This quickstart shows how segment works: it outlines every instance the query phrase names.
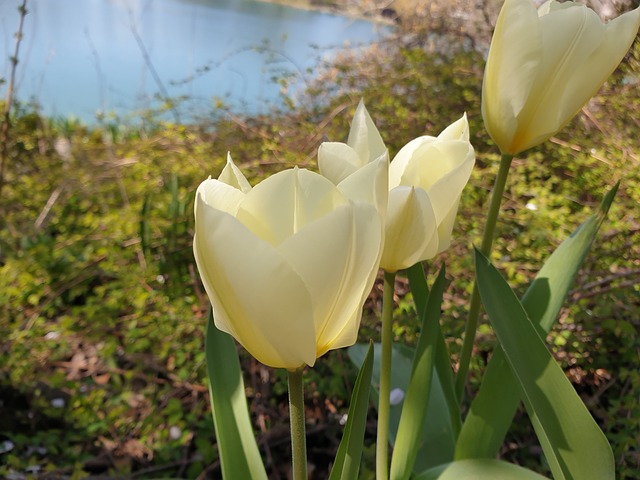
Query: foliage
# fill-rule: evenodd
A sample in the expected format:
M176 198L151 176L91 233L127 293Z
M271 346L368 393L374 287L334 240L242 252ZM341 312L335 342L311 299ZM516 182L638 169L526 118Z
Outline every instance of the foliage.
M444 294L443 309L450 314L442 328L451 349L456 354L465 315L472 242L478 242L482 213L497 165L479 115L482 56L472 51L433 54L421 47L379 46L360 57L346 56L321 70L313 87L297 99L298 109L245 119L218 105L215 124L176 125L148 117L139 125L111 119L91 128L69 119L44 119L33 106L22 106L14 113L6 184L0 199L0 448L0 476L29 471L74 476L90 474L197 477L203 470L211 479L220 474L207 397L204 347L205 297L195 275L191 250L193 193L201 179L219 174L228 150L254 181L292 164L315 168L315 155L321 140L346 140L351 114L361 96L381 132L397 132L385 141L394 155L407 140L422 134L436 134L467 110L478 160L469 188L464 192L452 248L433 263L434 273L444 261L449 272L458 272ZM620 478L633 478L639 467L640 422L638 361L640 304L639 237L640 167L633 105L637 105L638 44L629 61L551 146L540 146L524 159L514 161L493 261L520 294L547 256L597 206L599 198L620 178L621 189L557 325L548 337L548 344L612 443ZM337 447L355 372L341 352L331 352L307 376L310 459L321 478ZM285 476L289 453L286 420L286 379L243 355L250 409L271 477ZM548 470L529 428L517 418L501 457L545 474ZM412 343L418 340L419 321L409 297L399 298L394 334ZM472 395L495 338L485 323L473 361ZM378 339L378 286L367 304L361 340ZM366 448L363 479L371 475L371 449Z

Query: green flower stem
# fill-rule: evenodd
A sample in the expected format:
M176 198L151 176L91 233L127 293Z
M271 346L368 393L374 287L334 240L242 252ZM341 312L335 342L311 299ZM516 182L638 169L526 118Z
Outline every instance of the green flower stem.
M492 247L495 233L495 229L502 199L509 171L513 157L512 155L502 154L498 173L494 184L481 245L480 250L485 256L490 257ZM476 331L480 312L480 297L476 282L474 286L472 295L465 329L463 346L461 352L458 372L456 378L456 395L461 402L466 382L472 351L475 340Z
M388 441L390 406L390 390L391 368L392 340L392 321L395 279L396 272L384 272L382 323L381 341L382 345L380 375L380 381L378 411L376 455L376 480L387 480L389 475L388 458L388 452L389 448Z
M290 422L292 449L292 458L293 480L307 480L307 467L306 444L303 381L303 368L293 371L288 370L289 406Z

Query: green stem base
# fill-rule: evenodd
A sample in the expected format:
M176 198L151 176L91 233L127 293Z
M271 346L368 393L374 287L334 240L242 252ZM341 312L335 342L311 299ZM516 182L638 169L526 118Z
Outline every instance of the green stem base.
M289 403L290 424L292 449L292 460L293 480L307 480L307 467L306 444L305 422L304 401L303 376L303 368L293 371L288 371Z
M391 368L392 342L392 322L395 278L396 272L384 272L382 323L381 341L382 345L380 373L380 382L378 412L376 453L376 480L387 480L389 476L389 463L388 458L389 446L388 441L390 406L390 390Z

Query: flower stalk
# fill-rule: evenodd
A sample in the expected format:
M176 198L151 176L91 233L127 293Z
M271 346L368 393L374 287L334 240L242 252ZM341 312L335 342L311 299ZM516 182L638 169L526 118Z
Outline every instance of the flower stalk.
M289 406L292 453L292 462L293 480L307 480L307 467L306 444L304 401L303 374L303 368L296 370L288 370Z
M491 252L495 235L495 229L500 209L501 202L513 157L513 155L506 154L502 154L500 161L499 170L494 183L486 222L481 244L480 250L485 256L489 257ZM456 395L460 401L462 398L469 368L470 360L475 339L480 310L480 295L475 281L465 328L463 345L460 357L458 372L456 378Z
M377 432L376 455L376 476L377 480L387 480L389 475L388 460L388 440L390 409L390 391L391 369L392 343L392 324L394 289L396 272L388 272L384 271L384 276L383 299L381 345L382 343L378 415Z

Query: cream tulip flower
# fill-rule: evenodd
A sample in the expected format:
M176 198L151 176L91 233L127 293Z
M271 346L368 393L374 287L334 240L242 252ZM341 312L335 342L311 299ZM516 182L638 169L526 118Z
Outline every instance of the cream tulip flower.
M200 185L196 193L194 251L197 266L213 308L216 327L234 336L256 359L267 365L295 370L305 365L313 366L316 359L328 351L355 343L364 302L372 286L381 254L383 228L378 208L367 199L386 197L387 183L386 165L369 168L357 177L370 189L375 188L383 192L363 194L364 189L355 180L336 186L320 175L303 169L287 170L274 175L251 188L242 173L229 158L225 168L217 180L209 178Z
M389 167L389 201L385 232L385 247L380 266L387 271L395 271L409 267L420 261L429 259L448 248L451 242L451 236L462 190L469 180L475 161L474 149L469 141L469 130L466 114L446 129L437 137L425 136L414 139L403 147L394 158Z
M598 90L618 65L632 44L640 27L640 6L604 25L595 12L576 2L546 2L537 11L531 0L505 0L497 21L490 48L484 75L482 99L482 111L486 129L503 154L514 155L544 142L569 122Z
M438 137L424 136L411 141L400 150L389 166L389 193L387 210L385 216L385 244L380 267L389 272L407 268L420 261L429 259L448 248L461 193L469 178L475 161L474 149L469 142L469 130L466 115L445 129ZM360 101L352 123L348 143L326 142L321 145L318 154L319 171L334 183L346 181L371 161L381 161L387 158L386 148L364 105Z

